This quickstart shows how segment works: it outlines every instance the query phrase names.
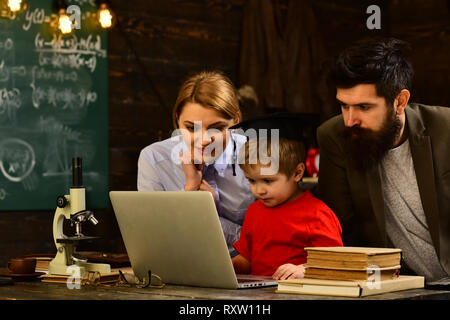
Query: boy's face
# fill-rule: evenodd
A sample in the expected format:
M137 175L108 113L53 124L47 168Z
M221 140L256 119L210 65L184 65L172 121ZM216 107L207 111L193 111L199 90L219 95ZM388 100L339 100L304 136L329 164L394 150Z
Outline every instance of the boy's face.
M251 191L255 197L268 207L275 207L286 202L288 202L296 198L301 192L298 186L298 183L302 178L304 171L304 164L300 162L294 174L289 177L282 173L280 173L269 175L261 175L261 165L246 166L245 175L249 182Z

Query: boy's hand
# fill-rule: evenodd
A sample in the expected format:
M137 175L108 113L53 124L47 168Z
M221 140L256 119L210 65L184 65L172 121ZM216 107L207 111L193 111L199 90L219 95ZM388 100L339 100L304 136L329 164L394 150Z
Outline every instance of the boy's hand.
M248 261L245 257L240 254L238 254L238 255L232 258L232 263L236 274L250 274L251 272L251 262Z
M293 279L298 278L302 278L304 277L305 269L304 265L303 265L284 264L279 267L278 268L272 276L273 279L280 280Z

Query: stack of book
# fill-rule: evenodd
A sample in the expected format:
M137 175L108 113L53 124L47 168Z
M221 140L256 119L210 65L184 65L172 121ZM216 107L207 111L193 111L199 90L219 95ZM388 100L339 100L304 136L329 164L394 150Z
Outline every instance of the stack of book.
M38 272L48 272L49 264L52 259L53 261L53 258L47 257L35 257L36 261L36 266L35 271Z
M357 247L317 247L313 248L304 248L307 252L307 261L304 279L284 280L279 280L277 292L305 294L330 295L358 297L401 290L424 287L424 278L413 276L400 276L401 249Z
M383 248L349 247L318 247L314 248L304 248L307 252L307 260L305 278L333 280L366 280L373 275L375 277L379 276L379 280L394 279L398 274L400 269L401 257L401 249Z
M95 273L89 273L87 277L83 278L77 278L73 275L61 275L45 274L40 277L42 282L53 283L80 283L81 285L90 284L108 284L117 283L120 278L120 273L117 271L113 271L109 273L103 273L101 274L97 272Z

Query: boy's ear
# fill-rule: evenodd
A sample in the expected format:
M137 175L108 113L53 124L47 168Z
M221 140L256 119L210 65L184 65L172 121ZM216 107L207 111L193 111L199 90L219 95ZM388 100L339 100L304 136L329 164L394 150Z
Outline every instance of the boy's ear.
M294 173L294 181L298 183L299 182L300 182L304 174L305 168L305 164L302 162L297 165L297 166Z

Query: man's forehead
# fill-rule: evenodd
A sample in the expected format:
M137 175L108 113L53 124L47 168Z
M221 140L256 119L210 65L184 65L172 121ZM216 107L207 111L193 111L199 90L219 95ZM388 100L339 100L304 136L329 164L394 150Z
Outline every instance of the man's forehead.
M377 95L376 86L373 84L361 84L350 88L337 88L336 99L341 102L349 105L362 104L362 103L375 104L382 102L384 98Z

